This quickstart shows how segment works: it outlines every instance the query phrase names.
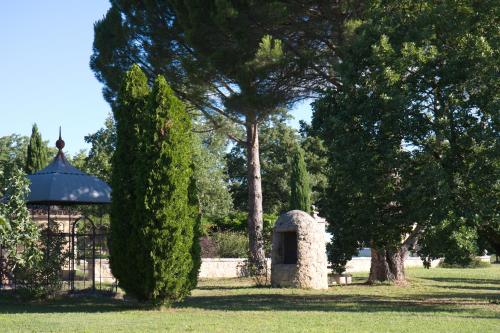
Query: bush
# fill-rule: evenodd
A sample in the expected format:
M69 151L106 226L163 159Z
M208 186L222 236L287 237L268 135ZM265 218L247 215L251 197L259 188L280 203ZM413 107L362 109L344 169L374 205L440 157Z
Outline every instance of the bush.
M482 261L478 258L471 258L469 262L467 263L459 263L447 262L446 258L441 262L439 263L439 267L444 268L485 268L491 266L491 263Z
M203 219L202 226L204 236L205 235L213 234L223 232L233 232L242 233L246 235L247 231L247 213L245 212L238 211L219 219ZM272 240L272 230L276 221L278 216L274 214L263 214L263 229L264 247L266 256L270 256ZM204 246L202 242L202 247Z
M241 232L234 232L229 231L223 232L214 233L212 237L215 243L217 257L224 258L243 258L247 257L248 249L248 238L246 234Z
M23 298L32 299L48 298L56 295L62 288L62 269L70 253L66 250L67 246L67 241L64 236L58 234L58 227L56 222L52 221L52 232L49 237L48 229L44 230L41 237L39 251L45 255L41 256L36 256L30 261L23 265L18 265L14 272L17 286L17 290Z
M217 248L217 246L213 238L212 238L208 236L204 236L200 238L201 257L204 258L213 258L218 257Z

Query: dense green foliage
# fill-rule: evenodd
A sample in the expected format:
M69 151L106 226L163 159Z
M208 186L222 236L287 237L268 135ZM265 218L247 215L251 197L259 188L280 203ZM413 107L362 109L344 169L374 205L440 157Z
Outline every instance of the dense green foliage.
M195 181L197 200L199 204L199 209L202 216L205 220L210 221L222 218L231 213L233 206L231 195L229 191L227 170L225 156L227 144L228 142L225 135L212 131L207 132L202 130L202 126L197 126L193 135L193 177ZM196 131L198 127L201 129Z
M26 165L26 154L29 137L12 134L12 135L0 137L0 195L3 195L8 184L8 179L12 176L16 169L22 168L23 170Z
M25 174L20 168L16 168L12 172L11 176L8 180L8 186L5 193L7 201L0 203L0 215L5 221L0 240L0 246L6 260L1 262L0 273L4 276L12 277L16 269L24 269L34 265L44 256L37 244L40 239L40 232L37 226L31 221L30 214L25 202L26 198L29 193L29 182Z
M262 124L260 133L263 144L260 154L263 192L263 208L265 214L279 214L288 210L291 190L290 185L292 153L298 142L304 151L304 159L307 166L310 182L312 203L317 204L327 184L325 172L328 166L325 144L311 129L309 125L301 123L300 137L295 129L285 122L290 118L283 114L274 116ZM248 190L246 176L246 162L245 149L239 144L235 144L226 156L230 189L235 209L242 211L247 210L247 202Z
M263 209L265 214L279 214L287 210L290 196L290 169L291 157L289 152L293 149L297 142L298 136L295 130L286 124L287 117L282 114L271 117L268 121L261 124L260 139L263 143L261 147L260 156L263 196ZM246 211L248 206L248 188L246 164L247 160L244 144L235 144L225 156L227 163L230 189L233 200L234 208L240 211Z
M110 263L113 274L117 279L123 289L135 295L139 292L135 290L143 283L143 279L138 274L139 261L137 256L141 255L139 245L140 230L135 219L137 200L137 187L140 182L138 178L138 168L143 162L139 154L141 149L139 139L143 133L139 131L139 120L145 117L149 89L146 77L138 66L133 66L126 76L116 105L113 110L116 123L116 147L112 159L112 171L111 186L113 190L113 197L111 207L110 254Z
M324 142L314 131L311 126L301 121L299 130L301 136L300 143L301 147L304 151L304 158L309 176L311 188L311 200L314 205L317 206L328 184L328 180L327 176L329 165L327 155L327 150Z
M25 170L26 174L31 174L44 168L48 163L48 159L46 147L43 141L40 133L36 124L33 124L32 131L28 145L27 150L27 154Z
M289 210L297 209L311 214L311 190L309 181L309 177L304 159L304 151L298 145L292 152L293 156L291 166L290 187L291 191L290 198Z
M498 72L499 42L495 21L498 16L498 8L493 1L474 2L465 0L454 2L372 1L361 16L345 22L344 41L338 50L343 62L337 66L343 82L342 88L331 92L315 104L314 123L328 146L331 169L329 173L330 184L321 210L329 221L334 238L329 250L330 261L340 268L364 244L390 252L394 252L407 245L419 235L429 233L421 241L429 240L422 255L429 260L444 253L433 245L445 244L443 237L456 244L447 249L473 250L463 242L471 235L459 236L455 233L498 223L498 143L499 77L491 74ZM440 234L439 241L430 242L432 234ZM443 228L454 232L437 232Z
M8 180L8 186L6 190L6 201L0 204L0 245L4 260L0 261L0 281L9 280L16 283L16 291L22 296L28 298L44 298L53 295L61 289L61 273L63 265L67 257L66 244L65 238L52 235L45 230L41 231L37 225L31 220L29 211L26 205L25 200L29 192L29 183L24 172L19 168L15 168ZM57 227L53 224L53 232Z
M189 192L192 188L192 147L191 120L181 101L177 99L163 77L159 76L156 80L149 99L148 112L144 114L140 124L142 128L140 150L140 165L138 169L136 207L134 218L138 232L135 240L138 244L138 265L135 275L141 277L141 283L134 286L134 293L140 300L150 300L157 305L182 300L196 284L196 280L191 282L193 267L199 264L199 259L193 256L197 251L193 249L193 242L198 241L198 232L194 229L197 225L197 206Z
M225 258L246 258L248 253L248 238L244 232L224 231L226 232L218 232L213 234L212 238L215 244L216 257Z
M116 122L116 147L113 157L113 171L112 175L113 197L111 216L111 232L110 255L111 267L121 286L125 291L142 301L150 301L155 305L166 304L183 299L196 285L200 251L198 242L200 223L196 183L192 176L193 160L193 143L190 118L184 107L162 77L158 77L150 93L146 77L138 65L134 65L126 76L114 110Z
M114 152L117 139L116 138L116 125L112 115L109 115L105 121L104 127L95 132L84 137L85 142L91 145L90 151L85 156L83 169L88 173L96 176L109 183L111 180L112 165L111 160Z

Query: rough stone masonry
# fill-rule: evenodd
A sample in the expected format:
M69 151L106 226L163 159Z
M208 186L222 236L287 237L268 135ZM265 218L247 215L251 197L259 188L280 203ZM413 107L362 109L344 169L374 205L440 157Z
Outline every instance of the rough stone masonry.
M328 274L325 235L325 227L324 223L318 222L311 215L299 210L292 210L280 216L275 225L273 233L271 273L271 283L273 287L287 287L313 289L328 289Z

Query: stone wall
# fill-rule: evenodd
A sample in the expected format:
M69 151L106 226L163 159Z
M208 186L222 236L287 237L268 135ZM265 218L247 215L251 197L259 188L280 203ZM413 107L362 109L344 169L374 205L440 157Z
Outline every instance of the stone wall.
M243 277L248 276L247 264L247 260L243 258L203 258L202 261L199 274L199 278L228 278ZM269 258L267 261L268 267L268 271L270 271L270 264L271 262Z
M204 258L203 257L199 275L200 278L231 278L247 276L247 272L244 268L246 259L238 258L214 258L212 259ZM369 272L371 257L357 257L349 261L346 266L347 270L347 273L364 272ZM411 257L406 259L405 263L405 267L423 267L423 264L420 258L416 257ZM436 267L440 260L434 260L431 266ZM270 259L268 259L268 267L270 267Z

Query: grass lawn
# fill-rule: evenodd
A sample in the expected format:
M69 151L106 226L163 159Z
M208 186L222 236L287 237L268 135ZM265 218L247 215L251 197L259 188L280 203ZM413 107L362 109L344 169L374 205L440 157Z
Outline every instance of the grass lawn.
M37 332L55 331L68 332L109 332L164 331L225 332L435 332L500 332L500 265L496 264L488 268L466 269L408 269L410 285L406 287L385 285L369 286L362 284L367 274L355 274L354 285L333 287L326 291L308 291L288 289L255 288L249 279L206 280L200 282L199 287L185 302L171 309L161 311L144 309L130 302L102 297L85 298L79 297L68 297L43 303L22 304L5 295L0 294L0 332L32 331Z

